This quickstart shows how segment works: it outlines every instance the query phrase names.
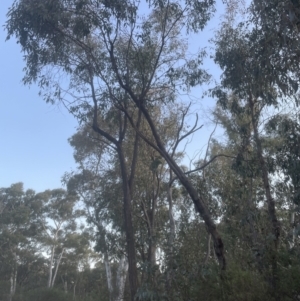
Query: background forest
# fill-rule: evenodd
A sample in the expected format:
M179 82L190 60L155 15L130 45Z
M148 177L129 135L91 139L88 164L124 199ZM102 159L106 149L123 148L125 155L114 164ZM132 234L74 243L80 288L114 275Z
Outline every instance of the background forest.
M16 0L9 10L5 27L8 39L14 35L22 49L26 65L23 81L26 85L39 84L41 97L48 103L62 103L78 121L78 131L68 140L74 151L77 169L62 176L64 188L36 192L18 183L0 189L0 300L17 301L86 300L117 301L126 300L153 301L166 300L179 301L222 300L227 301L300 300L300 117L299 113L300 4L299 0L224 1L226 9L221 25L211 42L213 53L204 48L192 53L190 47L191 40L198 39L201 45L201 32L216 11L217 6L214 0L194 1L150 0L146 1L94 0ZM209 117L214 128L201 155L191 159L186 147L196 132L200 132L204 122L196 108L202 97L210 97L216 104ZM203 65L209 54L222 71L221 79L214 80Z

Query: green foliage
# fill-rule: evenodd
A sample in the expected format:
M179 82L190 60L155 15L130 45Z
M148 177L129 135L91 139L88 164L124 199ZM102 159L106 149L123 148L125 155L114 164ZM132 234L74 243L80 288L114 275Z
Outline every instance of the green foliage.
M222 27L215 40L215 61L223 71L221 82L211 93L219 100L213 116L224 129L223 142L211 139L205 157L197 163L198 167L212 160L206 167L189 174L187 181L193 186L193 194L201 197L224 240L228 269L219 271L213 244L202 219L197 217L188 194L177 182L166 163L174 160L172 168L184 158L185 152L177 152L176 147L189 133L184 121L190 107L177 104L176 96L210 80L208 72L200 68L207 53L201 49L195 56L188 56L185 32L202 30L214 12L215 0L170 1L164 0L145 1L149 8L143 17L137 15L141 1L37 0L16 0L9 11L6 26L8 37L15 36L25 55L25 83L38 82L46 101L64 100L65 90L69 92L70 111L82 123L77 133L69 139L79 170L63 177L68 190L55 189L36 194L33 190L24 191L21 182L0 190L0 293L8 295L11 278L18 284L14 300L30 301L73 300L72 289L78 301L107 300L113 296L107 287L103 256L116 275L118 261L129 249L136 253L130 262L138 267L139 288L136 295L140 301L174 300L241 301L275 300L290 301L298 299L300 275L299 271L300 137L299 112L284 113L290 109L282 100L294 99L299 105L299 1L253 1L245 21L234 26L229 22ZM46 283L49 264L44 255L37 254L50 248L53 253L50 269L62 260L57 273L57 290L39 289ZM275 236L269 223L275 215L280 221L281 235L274 253ZM125 238L124 207L133 226L130 233L136 240ZM136 128L139 109L143 116L139 131L154 150L140 139L130 125ZM99 255L95 269L90 269L90 260L96 256L88 247L92 240ZM275 201L274 216L270 216L267 189ZM84 217L91 228L78 227L78 220ZM135 141L138 141L136 167L133 163ZM165 144L169 152L165 157L161 147L157 152L158 144ZM86 210L75 210L79 197ZM129 287L127 280L124 295L127 301ZM132 208L122 206L125 198ZM133 169L136 177L128 176ZM153 138L156 132L161 142Z

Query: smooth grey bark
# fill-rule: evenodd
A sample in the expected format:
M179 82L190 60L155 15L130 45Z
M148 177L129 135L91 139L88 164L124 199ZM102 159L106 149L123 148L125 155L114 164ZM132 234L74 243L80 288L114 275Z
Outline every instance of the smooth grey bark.
M77 281L76 281L73 286L73 300L75 300L76 296L76 289Z
M127 258L123 255L120 260L117 272L116 282L117 294L115 301L123 301L124 299L124 293L125 289L126 277L128 269L128 263Z
M17 277L17 264L15 267L13 281L13 293L14 295L16 291Z
M172 185L171 180L172 182L172 177L169 178L171 179L169 182L167 188L167 194L168 206L169 224L170 228L169 243L169 247L172 248L173 248L173 244L175 239L175 223L173 211L173 196ZM172 171L170 171L170 176L172 173Z
M291 240L289 242L289 246L291 250L295 245L296 233L296 231L295 217L295 213L296 205L295 204L292 204L292 208L290 220L291 226Z
M49 263L48 282L47 287L50 288L51 288L52 280L52 276L53 264L54 258L55 246L52 246L51 251L50 261Z
M13 297L14 296L16 291L17 277L17 257L15 252L13 252L14 263L11 271L10 280L10 291L8 300L11 301Z
M13 289L14 283L13 285L14 274L12 270L10 278L10 291L8 300L11 301L13 297L14 293L13 295Z
M108 259L108 255L106 253L105 256L105 260L104 258L106 274L108 289L109 293L109 297L110 301L113 301L113 292L112 277L110 264Z
M65 249L63 248L61 253L60 254L58 259L56 263L55 270L55 274L54 272L53 279L51 281L51 289L54 285L55 280L56 278L58 269L61 262L62 257Z
M153 185L152 190L152 195L150 199L149 198L151 205L149 209L147 209L144 201L142 201L142 206L143 212L145 216L146 223L148 235L148 244L147 260L151 267L154 267L156 263L156 252L157 248L156 235L156 217L157 205L158 197L160 189L160 180L157 171L153 171L153 178L152 183ZM157 180L157 185L154 184Z
M115 286L113 285L111 269L110 263L108 259L108 255L106 253L105 258L105 266L106 272L107 282L109 293L109 297L110 301L123 301L124 299L124 293L125 289L126 277L128 269L128 262L126 257L124 254L120 259L118 265L116 277L116 281Z
M174 249L173 251L173 246L175 239L175 222L173 212L173 189L172 191L173 175L172 170L170 170L169 173L169 181L167 187L167 197L168 205L169 223L170 231L168 239L168 243L169 253L170 254L169 259L169 267L170 267L167 273L166 289L172 297L172 290L173 274L174 274L173 270L174 262L173 255Z

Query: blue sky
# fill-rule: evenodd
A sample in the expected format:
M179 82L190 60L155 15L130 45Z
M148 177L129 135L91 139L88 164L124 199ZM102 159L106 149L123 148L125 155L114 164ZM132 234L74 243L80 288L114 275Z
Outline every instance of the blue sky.
M1 27L0 32L0 136L1 140L0 149L0 187L7 187L16 182L23 182L26 189L30 188L39 191L61 187L61 178L64 173L75 169L76 165L73 159L73 151L66 140L76 131L77 121L61 106L46 104L38 94L38 88L33 85L29 87L22 84L23 71L24 64L20 47L13 38L5 43L6 33ZM196 135L189 147L189 154L192 158L196 151L204 147L211 130L210 126L206 126ZM5 23L7 10L14 0L1 0L0 7L0 25ZM218 20L217 16L209 25L204 36L200 35L198 39L204 40L213 35L213 29L217 28ZM219 71L211 62L205 67L217 77ZM213 105L213 100L201 101L200 107L206 108ZM202 89L196 92L200 96Z
M38 95L38 88L35 86L28 87L23 85L21 81L23 74L22 70L24 65L19 45L12 39L6 42L5 41L6 36L2 26L5 22L7 9L12 4L13 0L1 0L0 7L0 22L1 26L0 33L0 113L0 187L7 187L16 182L23 182L26 188L32 188L37 191L61 187L61 177L65 172L75 168L75 163L72 156L73 150L69 145L67 140L75 131L77 123L75 119L61 106L54 106L46 104Z

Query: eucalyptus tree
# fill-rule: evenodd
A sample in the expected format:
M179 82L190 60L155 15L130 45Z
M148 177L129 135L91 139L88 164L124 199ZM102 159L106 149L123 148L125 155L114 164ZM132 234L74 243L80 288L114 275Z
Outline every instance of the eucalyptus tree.
M121 197L123 204L123 214L117 214L114 212L117 230L124 229L127 243L127 257L126 261L124 255L121 259L122 267L120 271L120 280L123 285L117 285L118 288L122 287L125 282L125 275L127 268L127 260L128 259L131 294L132 298L135 296L138 284L136 260L135 239L135 231L132 221L132 201L135 173L138 154L139 142L139 137L135 134L133 140L133 147L126 154L124 144L128 138L128 121L126 116L121 112L112 107L107 110L104 115L102 114L97 117L98 126L98 130L93 132L91 128L85 124L78 133L69 140L75 149L75 159L79 164L81 174L75 176L69 180L69 188L79 192L88 209L92 208L92 215L89 211L89 221L95 225L99 234L104 238L104 253L111 296L113 295L113 291L111 283L111 274L108 259L108 252L105 229L111 220L107 221L113 211L107 215L106 205L110 204L111 207L120 209L120 203L110 201L115 198L110 194L117 192L117 195ZM118 173L108 171L113 178L109 183L108 173L104 179L103 174L106 170L109 161L114 162L112 161L117 158ZM139 128L141 120L141 113L137 117L136 126ZM125 227L121 226L123 220ZM105 218L100 217L104 214ZM121 180L115 185L119 179ZM98 175L102 172L101 176Z
M100 253L105 266L106 275L106 279L110 300L116 300L123 299L128 266L124 225L123 221L122 198L122 189L120 181L120 174L114 170L106 170L102 167L99 175L94 168L88 169L89 165L82 165L83 169L79 169L76 174L68 175L68 190L77 192L80 196L85 208L87 221L93 229L93 237L92 239L95 243L95 251ZM72 143L77 152L80 151L80 145L76 145L75 141L79 136L79 132L72 137ZM115 276L112 266L116 266L116 262L118 267ZM97 152L92 154L85 154L87 159L90 155L92 157L97 155ZM116 284L114 281L116 278Z
M85 270L89 270L92 263L99 260L99 256L94 253L91 247L91 241L92 239L90 231L84 228L84 225L81 225L80 230L69 235L68 240L65 244L67 250L64 254L64 259L61 263L60 267L57 274L57 278L61 280L65 292L72 292L74 300L76 298L78 291L78 285L82 278L82 274Z
M297 218L299 214L300 186L299 169L300 151L300 127L298 117L298 110L293 110L293 112L279 114L270 119L266 126L266 138L269 140L268 151L274 162L274 172L276 172L278 180L276 181L277 191L281 194L282 206L284 208L289 208L290 219L286 218L288 221L287 225L281 225L286 228L286 238L291 249L295 248L297 242L299 218Z
M35 199L39 201L42 205L39 211L39 215L37 221L39 228L39 235L38 239L41 245L46 248L47 251L50 251L50 255L48 267L48 278L47 287L52 288L55 282L58 270L64 255L68 249L73 247L69 243L74 234L73 234L77 229L77 220L82 214L81 210L76 209L77 196L73 194L68 194L64 189L55 189L53 190L47 190L44 192L36 194Z
M122 205L121 172L118 159L115 155L113 149L102 141L88 126L83 125L69 141L74 149L74 157L79 166L76 174L69 174L64 178L68 185L68 190L73 190L81 196L87 210L88 222L94 225L96 229L96 249L104 255L109 290L112 299L118 295L115 291L119 291L126 278L118 276L127 272L127 268L124 264L124 228L122 224ZM139 154L136 164L136 178L134 188L132 192L132 213L135 232L137 252L137 260L140 266L143 266L140 278L145 287L146 283L153 282L154 271L157 267L157 247L161 248L166 245L163 240L170 235L165 233L168 219L166 213L166 205L172 220L170 220L172 241L167 242L173 247L175 232L172 204L174 200L170 199L174 179L169 177L170 171L164 161L155 150L149 148L145 142L139 141ZM176 152L179 143L198 129L196 124L190 129L185 129L184 123L189 107L180 106L176 108L172 107L162 113L159 107L154 107L157 127L167 143L169 153L179 162L183 154ZM131 129L128 133L123 145L126 162L130 162L136 136L135 131ZM112 282L112 275L110 265L110 259L119 260L116 290ZM145 135L149 135L149 126L141 119L140 129Z
M256 73L264 73L265 79L277 87L282 97L291 96L299 106L298 86L299 88L299 43L300 7L298 1L281 1L277 0L267 1L259 1L253 0L250 6L250 14L249 18L254 27L251 36L256 40L256 51L255 55L257 60L262 64L256 66Z
M278 195L274 197L271 186L272 170L265 149L264 138L261 131L265 125L264 114L268 109L274 111L282 106L281 99L290 103L293 98L297 101L297 95L299 76L299 65L296 57L299 40L297 28L290 18L296 17L298 13L296 8L291 14L291 10L295 3L288 1L253 1L248 11L247 20L234 26L228 24L221 29L216 40L216 51L215 60L223 70L221 85L213 91L223 106L237 115L249 116L252 134L250 136L255 142L255 147L261 172L261 177L264 187L271 230L271 234L266 237L272 237L268 253L272 266L272 286L276 288L275 293L279 287L278 280L278 252L280 240L280 223L276 211L276 204L279 208Z
M26 250L29 250L34 253L37 252L34 242L35 235L37 234L36 230L36 226L34 222L37 216L38 203L34 200L35 192L29 189L24 192L23 183L15 183L9 187L0 189L0 204L1 208L0 217L0 237L1 253L0 255L2 275L9 275L10 287L9 300L12 299L16 291L17 282L18 266L23 259L21 257L25 256Z
M209 78L206 72L200 68L204 55L203 50L189 58L183 34L202 30L214 11L214 0L192 1L125 1L50 1L22 0L15 1L8 13L7 29L8 37L15 35L25 53L26 67L24 82L28 84L38 81L47 101L64 100L65 92L69 92L69 109L83 121L89 116L93 116L92 126L95 131L113 143L118 142L110 138L98 122L98 117L101 112L105 113L112 107L119 112L117 116L125 116L129 122L137 131L138 135L150 145L164 158L189 194L213 238L216 253L223 270L226 266L223 242L214 222L201 198L174 158L168 154L165 144L157 129L151 109L154 103L162 107L170 101L175 101L176 92L205 82ZM136 117L131 114L133 107L141 113L151 129L152 140L141 133L136 126ZM132 299L136 289L136 275L134 263L129 263L132 291ZM130 228L127 234L128 252L134 254L133 237L128 235ZM127 221L126 227L130 227L130 213L124 216ZM59 73L65 76L63 83L56 77ZM128 179L124 172L123 183ZM62 86L68 80L70 85Z

